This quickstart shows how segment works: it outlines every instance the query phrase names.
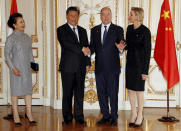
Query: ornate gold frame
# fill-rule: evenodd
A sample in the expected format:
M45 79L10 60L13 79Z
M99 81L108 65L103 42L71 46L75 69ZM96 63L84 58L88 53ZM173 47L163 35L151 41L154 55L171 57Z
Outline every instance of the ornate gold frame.
M38 51L38 47L32 47L33 52L35 50L36 51L36 55L33 55L34 58L38 58L39 56Z
M181 49L181 43L177 42L176 47L176 48L179 52L179 49Z
M157 65L154 65L154 66L153 65L150 65L149 75L155 68L158 68L158 66ZM175 95L175 91L174 88L170 89L169 93L172 96ZM158 95L166 95L166 92L165 91L161 91L161 92L156 92L156 94L158 94ZM150 83L150 76L148 76L148 80L147 80L148 85L151 88L152 87ZM149 94L155 94L152 90L153 90L147 89L148 92ZM152 66L153 66L153 67Z
M128 0L126 0L125 3L125 28L124 26L125 29L124 30L126 31L128 25L128 21L129 11L129 5L130 1Z
M118 12L118 8L119 0L116 0L116 6L115 15L116 13L115 20L115 24L118 24L118 20L117 16Z
M115 24L118 24L118 17L117 19L118 8L119 0L115 0L115 5L116 5L115 9L116 7L115 12ZM67 0L67 2L66 0L67 8L70 6L70 0ZM90 25L93 25L91 22L90 20ZM91 28L93 26L90 26L90 30ZM97 6L98 6L98 5L97 4Z
M145 100L154 101L167 101L167 99L147 99ZM169 99L169 101L177 101L174 99Z
M125 28L124 26L125 29L124 30L126 31L128 24L129 8L129 6L130 0L126 0L125 3ZM127 101L128 101L128 96L126 87L126 83L122 86L125 86L123 88L125 89L125 93L124 100ZM126 63L124 68L126 69ZM125 80L125 75L124 77L124 82ZM125 63L126 61L126 57L125 58ZM126 52L124 52L125 54L126 55ZM125 35L126 37L126 34Z
M31 72L36 75L36 80L35 84L32 85L33 89L33 94L39 94L39 73L35 72Z

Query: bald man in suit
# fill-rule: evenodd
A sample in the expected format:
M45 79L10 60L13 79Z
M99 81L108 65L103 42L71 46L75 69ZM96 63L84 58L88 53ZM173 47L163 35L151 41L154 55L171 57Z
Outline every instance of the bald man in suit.
M91 31L91 40L90 44L91 54L95 53L95 69L96 83L99 102L100 108L103 115L103 118L99 121L97 123L98 125L107 123L108 121L113 126L117 125L117 121L118 115L117 113L118 109L118 94L119 84L120 64L120 60L119 53L123 51L117 48L122 45L118 44L119 42L124 40L124 34L123 29L119 26L115 25L111 22L112 20L112 16L111 9L107 7L104 7L101 11L100 16L102 23L99 25L94 27ZM108 101L110 101L111 113L109 113L109 105Z

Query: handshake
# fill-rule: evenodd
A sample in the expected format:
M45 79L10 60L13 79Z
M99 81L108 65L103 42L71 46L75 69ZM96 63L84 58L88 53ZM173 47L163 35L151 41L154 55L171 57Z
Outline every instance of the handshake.
M82 51L85 56L89 56L91 53L90 49L88 48L90 47L84 47L83 46Z

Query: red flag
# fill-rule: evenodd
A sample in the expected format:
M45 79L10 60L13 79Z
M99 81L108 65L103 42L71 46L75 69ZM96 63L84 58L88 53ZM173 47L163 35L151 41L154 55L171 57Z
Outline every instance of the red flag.
M10 15L11 15L18 12L17 7L17 5L16 0L12 0L11 6L11 10Z
M175 46L175 44L173 28L171 17L171 14L169 4L169 0L164 0L161 9L160 19L158 27L156 41L155 45L154 58L161 70L163 74L163 75L167 81L167 88L169 89L179 82L179 75L177 61Z

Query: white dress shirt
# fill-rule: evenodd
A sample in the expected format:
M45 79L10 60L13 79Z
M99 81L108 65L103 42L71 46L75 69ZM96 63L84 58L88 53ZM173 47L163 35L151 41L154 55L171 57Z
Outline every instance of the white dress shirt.
M109 28L111 24L112 23L110 23L106 25L105 25L102 23L101 26L101 41L103 44L103 36L105 29L104 25L105 27L106 26L108 27L106 28L108 33ZM120 53L124 53L122 52L124 51L119 49Z
M111 24L112 23L110 23L106 25L104 25L102 22L101 27L101 41L103 44L103 36L105 29L105 27L103 26L107 26L107 29L106 27L108 33L109 28Z
M75 32L77 36L79 42L79 35L77 26L72 26L72 25L68 23L68 24L74 33L73 27L74 29L75 27Z

